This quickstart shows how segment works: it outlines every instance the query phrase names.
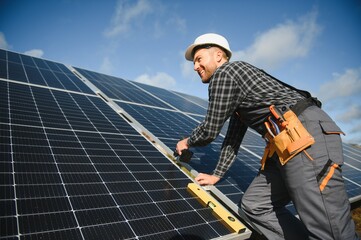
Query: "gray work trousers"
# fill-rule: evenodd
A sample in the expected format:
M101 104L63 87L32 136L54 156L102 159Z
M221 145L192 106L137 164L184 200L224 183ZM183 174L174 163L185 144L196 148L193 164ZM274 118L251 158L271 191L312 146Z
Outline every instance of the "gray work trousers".
M341 131L324 111L314 106L310 106L298 117L311 135L315 138L315 143L306 150L313 159L312 161L302 152L297 155L285 165L281 165L276 154L266 161L265 169L260 171L248 188L241 201L242 210L268 239L320 239L324 240L333 239L343 240L354 239L359 239L355 230L355 225L351 217L349 200L345 188L340 166L331 170L333 163L343 165L343 156L341 139L338 134L325 134L329 132L336 132ZM284 207L292 201L299 215L299 219ZM331 177L322 191L320 189L320 185L326 177L330 177Z

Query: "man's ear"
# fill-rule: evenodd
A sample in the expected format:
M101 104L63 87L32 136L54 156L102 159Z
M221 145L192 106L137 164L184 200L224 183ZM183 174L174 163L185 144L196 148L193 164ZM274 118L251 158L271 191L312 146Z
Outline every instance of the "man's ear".
M219 62L221 61L223 57L223 53L222 50L218 49L215 51L216 57L216 61Z

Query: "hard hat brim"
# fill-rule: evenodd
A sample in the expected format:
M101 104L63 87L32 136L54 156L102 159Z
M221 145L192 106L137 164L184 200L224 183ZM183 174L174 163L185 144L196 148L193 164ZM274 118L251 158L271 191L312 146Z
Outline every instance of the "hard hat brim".
M207 45L207 43L203 43L201 44L192 44L186 49L185 56L186 60L191 61L193 61L194 55L193 57L193 52L196 47L199 46L203 45ZM213 43L208 43L214 45L215 45L224 50L229 59L230 59L232 55L232 52L229 51L221 46L218 45Z
M185 56L186 60L191 61L193 61L193 51L195 47L200 45L202 44L191 44L187 49L185 53Z

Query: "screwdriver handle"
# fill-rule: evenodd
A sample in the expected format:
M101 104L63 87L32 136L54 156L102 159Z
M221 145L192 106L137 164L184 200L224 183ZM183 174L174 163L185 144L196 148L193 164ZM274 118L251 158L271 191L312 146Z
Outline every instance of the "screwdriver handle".
M279 122L280 126L284 127L288 124L287 123L283 116L281 111L274 105L272 105L269 107L270 111L277 121Z
M269 108L271 113L272 113L272 114L276 119L276 120L280 121L284 121L284 119L281 112L280 111L275 105L271 105Z

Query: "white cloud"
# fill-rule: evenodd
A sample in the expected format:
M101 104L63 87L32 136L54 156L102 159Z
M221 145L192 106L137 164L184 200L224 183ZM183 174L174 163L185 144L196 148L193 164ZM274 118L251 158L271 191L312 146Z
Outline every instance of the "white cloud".
M151 76L147 74L143 74L135 79L136 82L138 82L150 85L167 89L173 89L176 84L176 80L172 77L166 73L162 72L159 72L155 74L157 75Z
M236 60L244 60L256 65L259 65L268 69L276 67L289 59L302 57L306 56L311 48L314 41L321 30L316 21L317 15L317 11L313 11L301 18L296 22L290 21L280 24L256 37L255 42L250 47L243 51L234 52L233 59Z
M25 51L24 54L35 57L39 58L43 57L44 53L43 50L39 49L33 49L31 50Z
M361 106L359 105L354 104L350 106L343 112L343 114L338 116L337 119L338 120L347 123L347 122L351 122L355 120L356 120L360 121L361 117Z
M109 37L113 37L126 32L129 30L133 22L143 16L145 16L151 12L152 8L147 0L138 0L136 4L132 6L126 4L126 1L119 0L116 7L115 14L111 21L111 25L105 32L105 36Z
M177 16L173 16L168 20L167 24L178 31L182 33L186 33L187 29L186 20Z
M0 33L0 48L5 49L9 49L10 47L6 40L5 36L1 31Z
M346 136L342 136L343 141L347 143L354 144L359 144L357 145L361 146L361 121L359 121L352 124L348 124L346 127L346 128L341 126L341 130L342 128L344 132L345 130Z
M185 34L187 30L186 20L175 15L177 13L173 13L171 10L167 10L170 16L169 18L165 20L159 17L160 14L154 17L156 18L154 25L154 32L153 34L155 38L159 38L165 35L169 34L170 29L173 31L177 31L178 33Z
M104 57L102 63L100 67L100 72L107 74L111 74L113 70L113 65L110 59L108 58L110 57Z
M193 63L192 63L189 61L182 60L181 65L180 64L182 75L185 77L192 77L195 75L194 66L193 68Z
M154 25L154 29L153 36L158 39L161 38L164 34L164 30L161 23L159 21L155 21Z
M153 30L153 36L156 38L160 38L169 33L169 29L177 31L181 33L186 33L187 28L185 19L177 16L177 12L171 9L167 9L167 6L157 1L141 0L134 1L126 0L118 0L113 17L112 17L110 25L104 32L105 37L114 37L119 35L128 33L130 30L147 25L147 29ZM152 19L150 22L147 17L148 22L144 21L147 16L152 15Z
M357 69L347 69L344 74L333 73L334 79L328 82L327 82L320 86L320 91L318 95L320 99L324 101L333 100L337 98L347 97L350 96L359 95L361 91L361 67Z
M348 69L342 74L336 73L333 74L333 79L320 86L320 90L317 95L324 104L324 108L328 110L328 112L336 121L340 123L340 127L345 131L346 135L343 139L347 142L361 144L361 95L361 67L358 68Z

